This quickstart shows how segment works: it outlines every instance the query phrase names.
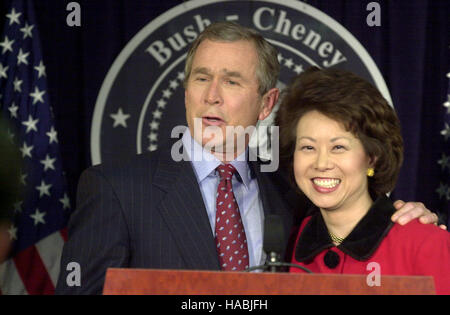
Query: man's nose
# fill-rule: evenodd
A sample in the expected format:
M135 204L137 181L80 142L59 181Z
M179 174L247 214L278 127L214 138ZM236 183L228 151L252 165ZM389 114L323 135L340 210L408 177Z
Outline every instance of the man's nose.
M221 94L219 83L217 80L212 80L208 86L205 96L205 102L210 105L219 105L222 103L222 99Z

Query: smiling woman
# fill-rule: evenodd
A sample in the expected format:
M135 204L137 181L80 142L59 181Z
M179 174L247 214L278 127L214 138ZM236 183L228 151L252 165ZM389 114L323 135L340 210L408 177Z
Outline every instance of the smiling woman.
M299 188L315 205L317 211L303 221L298 234L292 261L306 267L314 272L368 274L370 262L379 264L383 275L434 275L437 293L450 293L450 234L433 225L424 225L415 220L403 226L391 222L390 218L395 209L386 194L394 188L403 158L403 142L400 130L400 124L394 110L381 95L377 89L363 79L349 72L332 69L321 70L313 67L297 77L286 90L277 118L277 123L280 127L280 150L282 159L289 165L293 179ZM297 268L291 272L299 272Z
M347 131L340 123L315 110L307 113L299 120L297 127L297 145L294 155L294 175L298 186L311 200L318 207L323 211L323 215L333 219L338 211L351 214L350 218L356 222L365 215L372 203L368 187L368 178L365 171L370 167L374 167L373 159L366 155L363 145L352 133ZM350 231L343 231L344 226L332 227L331 229L341 228L341 230L332 232L342 237ZM347 220L347 227L351 220Z

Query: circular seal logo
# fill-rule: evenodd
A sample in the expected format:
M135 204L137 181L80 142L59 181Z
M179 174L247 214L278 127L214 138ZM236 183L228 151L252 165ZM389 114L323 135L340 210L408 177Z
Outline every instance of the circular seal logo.
M278 49L281 71L278 86L281 90L296 75L313 65L322 68L335 67L351 71L363 77L377 87L388 102L392 104L389 92L383 78L371 57L359 42L341 25L326 14L307 4L293 0L242 0L238 1L222 0L192 0L174 7L152 21L134 36L115 60L104 81L96 102L91 129L91 159L94 164L132 154L156 150L159 144L170 138L172 130L175 126L186 125L183 82L184 78L184 63L190 43L212 22L229 20L257 30ZM275 109L273 113L258 125L271 125L274 118ZM255 145L253 138L249 145Z

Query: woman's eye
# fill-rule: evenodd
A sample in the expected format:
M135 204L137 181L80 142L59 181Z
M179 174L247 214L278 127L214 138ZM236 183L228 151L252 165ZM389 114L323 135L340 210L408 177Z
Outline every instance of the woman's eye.
M335 150L345 150L346 148L344 146L340 145L337 145L333 147Z

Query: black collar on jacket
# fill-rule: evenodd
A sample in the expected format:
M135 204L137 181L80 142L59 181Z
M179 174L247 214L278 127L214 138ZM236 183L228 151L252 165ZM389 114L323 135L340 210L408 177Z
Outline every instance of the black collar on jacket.
M378 198L369 210L367 214L362 218L351 232L337 248L357 260L362 261L369 259L373 254L394 224L390 219L395 210L392 201L387 197L383 196ZM319 253L328 248L334 247L323 218L318 208L316 212L312 217L303 230L295 250L295 257L298 262L307 262L311 260Z

